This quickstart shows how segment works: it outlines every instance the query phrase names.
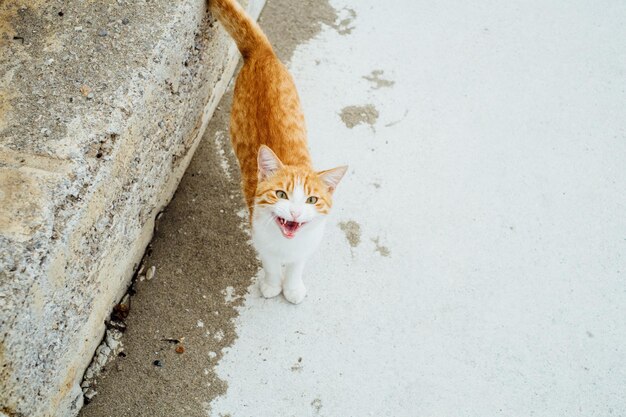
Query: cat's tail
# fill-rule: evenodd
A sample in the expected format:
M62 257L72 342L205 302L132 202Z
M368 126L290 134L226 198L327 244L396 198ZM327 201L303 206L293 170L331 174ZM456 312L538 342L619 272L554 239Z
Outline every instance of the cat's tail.
M220 22L234 39L244 59L249 57L257 52L264 51L272 51L271 44L256 22L249 16L236 0L209 0L209 5L211 12Z

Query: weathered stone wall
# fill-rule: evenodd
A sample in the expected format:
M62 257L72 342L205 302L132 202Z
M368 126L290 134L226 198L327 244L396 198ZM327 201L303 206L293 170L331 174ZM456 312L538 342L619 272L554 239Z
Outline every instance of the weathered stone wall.
M82 405L81 377L104 333L104 323L113 305L122 296L152 235L155 216L170 199L196 147L204 129L235 68L239 56L230 39L207 13L205 1L130 0L82 1L6 0L0 4L0 411L9 416L75 416ZM265 0L249 0L249 8L256 17Z

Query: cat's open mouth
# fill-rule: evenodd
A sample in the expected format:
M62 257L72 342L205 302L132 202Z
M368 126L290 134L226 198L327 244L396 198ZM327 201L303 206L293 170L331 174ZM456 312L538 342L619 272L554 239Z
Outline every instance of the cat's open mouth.
M295 237L295 233L299 230L301 226L306 223L300 223L292 221L289 221L283 218L279 217L275 217L276 222L278 225L283 235L284 236L289 239Z

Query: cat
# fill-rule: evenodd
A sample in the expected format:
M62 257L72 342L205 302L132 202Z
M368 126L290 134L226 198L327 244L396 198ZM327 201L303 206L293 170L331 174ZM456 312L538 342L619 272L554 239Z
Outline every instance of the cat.
M268 39L256 22L250 18L236 0L208 0L211 12L234 39L244 61L236 80L230 122L231 142L240 166L243 192L249 210L253 244L262 262L264 275L259 282L260 293L267 299L281 294L291 303L298 304L305 298L306 290L302 278L305 263L315 250L322 239L327 216L331 210L333 193L347 169L347 165L323 171L314 171L308 149L305 122L296 88L289 72L276 55Z

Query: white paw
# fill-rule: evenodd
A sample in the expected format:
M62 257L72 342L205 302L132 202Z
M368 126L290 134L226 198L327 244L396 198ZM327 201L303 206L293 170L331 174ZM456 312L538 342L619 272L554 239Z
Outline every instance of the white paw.
M280 294L282 290L281 286L274 286L269 284L263 279L262 278L259 282L259 287L263 297L267 298L271 298L276 296Z
M294 304L298 304L303 301L306 295L306 288L303 284L299 286L294 288L284 288L283 293L284 297L290 302Z

